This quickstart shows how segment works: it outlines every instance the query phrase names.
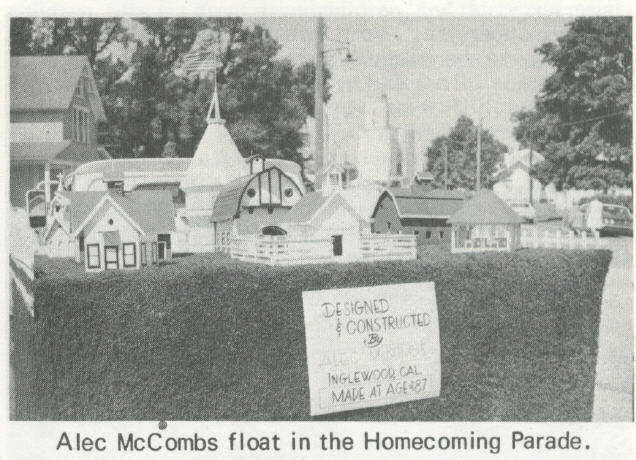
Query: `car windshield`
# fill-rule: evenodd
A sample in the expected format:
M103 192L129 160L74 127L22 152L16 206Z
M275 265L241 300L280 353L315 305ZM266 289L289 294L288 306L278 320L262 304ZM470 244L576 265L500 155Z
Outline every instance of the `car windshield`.
M617 219L623 219L627 220L631 219L631 215L628 209L624 207L620 206L613 206L603 205L603 217Z

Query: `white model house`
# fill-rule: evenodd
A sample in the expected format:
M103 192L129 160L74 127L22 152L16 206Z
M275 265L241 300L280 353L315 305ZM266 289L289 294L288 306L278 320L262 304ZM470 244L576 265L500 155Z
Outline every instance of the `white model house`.
M84 264L86 271L93 272L114 269L138 269L171 257L171 232L175 231L174 217L175 212L171 194L167 191L140 191L125 193L111 191L105 192L72 192L62 191L57 193L51 204L51 218L42 238L48 255L52 257L70 257Z

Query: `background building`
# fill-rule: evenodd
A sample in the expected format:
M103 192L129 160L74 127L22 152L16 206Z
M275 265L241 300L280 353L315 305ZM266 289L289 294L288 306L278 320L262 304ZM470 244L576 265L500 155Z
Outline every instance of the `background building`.
M12 205L22 207L26 205L25 195L28 190L33 189L48 177L56 180L57 174L71 171L82 163L110 158L109 154L97 143L98 123L107 121L89 62L85 56L31 56L27 57L11 57L10 64L10 198ZM45 190L46 201L50 201L50 190Z
M415 176L415 170L414 133L412 129L404 129L392 127L390 121L390 108L387 95L382 95L380 99L368 101L365 107L365 127L360 131L357 154L355 162L359 170L358 183L369 183L398 184L405 187L411 185Z

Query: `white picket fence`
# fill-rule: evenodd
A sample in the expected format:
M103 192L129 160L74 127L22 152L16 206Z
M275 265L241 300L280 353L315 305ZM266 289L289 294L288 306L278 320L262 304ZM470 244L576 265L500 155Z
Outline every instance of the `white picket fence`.
M599 233L595 231L591 238L584 232L577 236L573 231L565 232L558 230L521 229L521 246L528 248L545 248L568 249L595 249L600 247L600 242Z
M417 243L416 236L412 234L362 234L360 237L360 248L363 261L395 260L414 260L417 256Z
M384 234L362 234L359 239L360 243L359 251L353 251L354 256L334 256L333 251L333 243L331 238L313 238L297 239L286 236L235 236L230 239L230 256L241 261L274 265L285 265L314 264L336 262L397 260L415 260L417 255L416 235ZM344 254L351 253L345 247Z
M293 265L307 263L326 263L332 260L332 244L330 239L311 239L297 240L289 239L285 236L265 236L248 235L230 237L230 256L241 261L274 265Z

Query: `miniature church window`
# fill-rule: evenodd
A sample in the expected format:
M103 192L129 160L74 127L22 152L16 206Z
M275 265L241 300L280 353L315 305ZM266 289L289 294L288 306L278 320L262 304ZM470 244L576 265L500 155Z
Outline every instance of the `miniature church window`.
M123 259L124 267L136 267L136 247L135 243L123 243Z

